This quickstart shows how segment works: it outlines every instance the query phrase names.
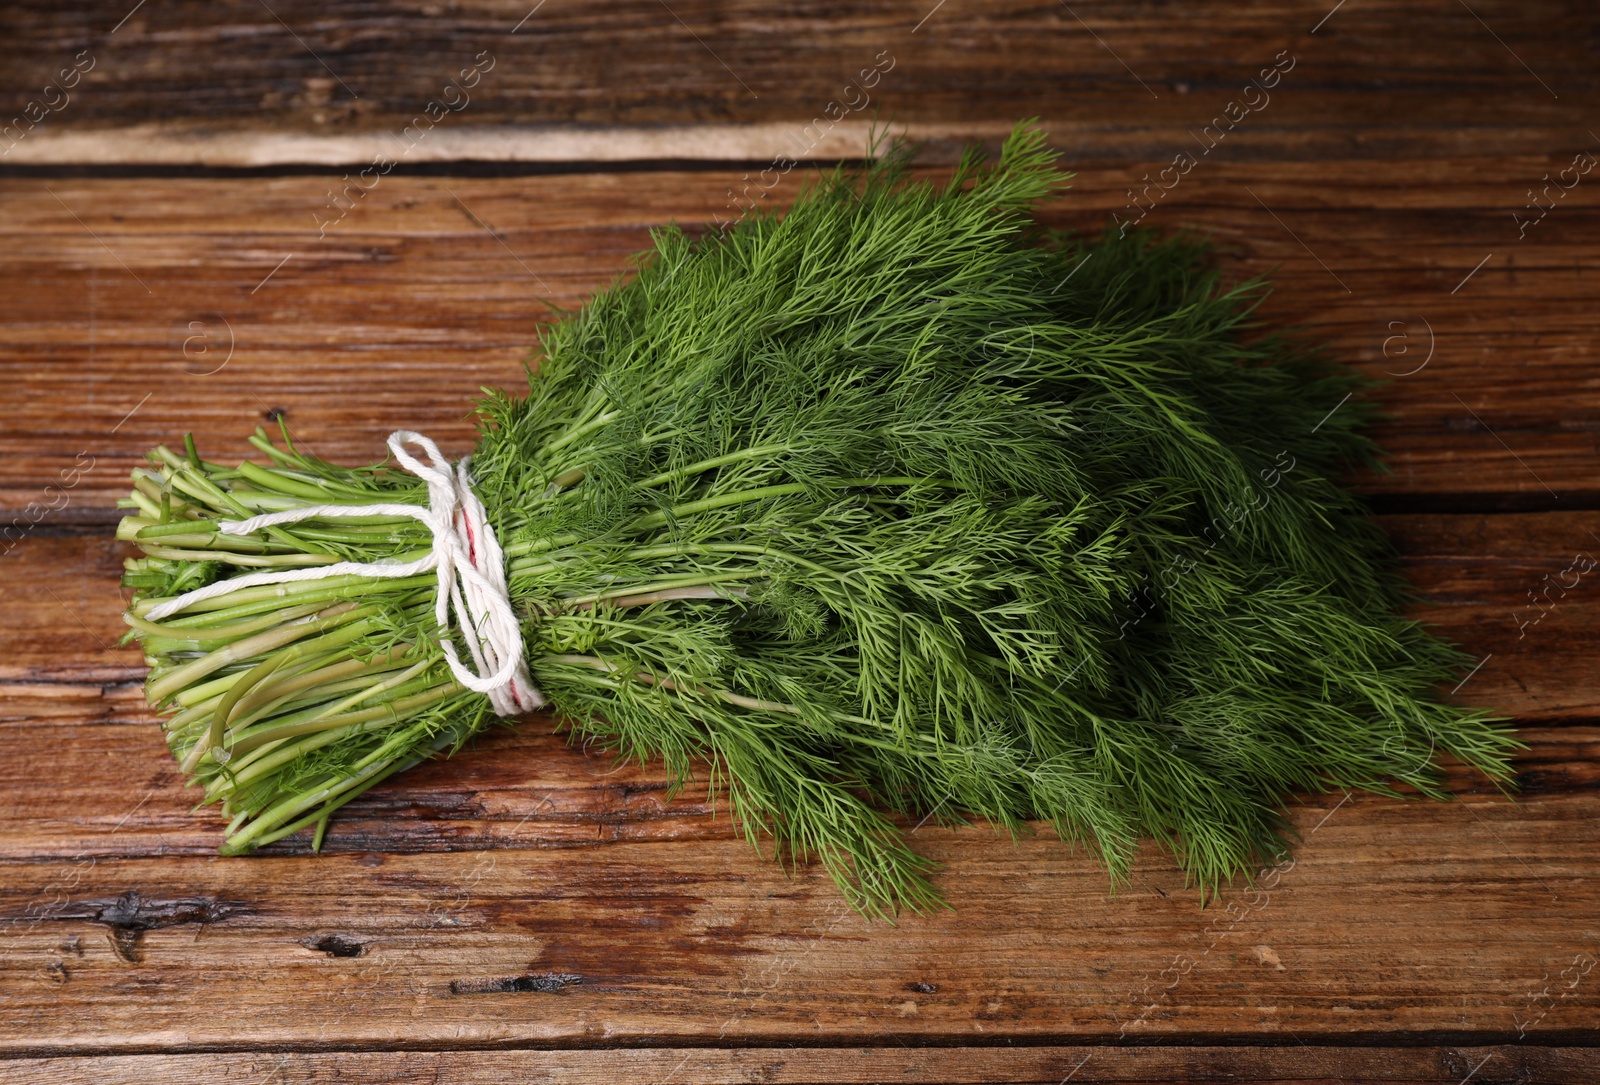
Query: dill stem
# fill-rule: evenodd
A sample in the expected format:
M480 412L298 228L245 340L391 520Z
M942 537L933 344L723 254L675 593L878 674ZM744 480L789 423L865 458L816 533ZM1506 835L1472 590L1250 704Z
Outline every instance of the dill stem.
M147 685L147 700L153 707L163 704L172 693L194 681L232 663L248 659L258 653L279 648L303 637L325 634L343 625L343 630L330 635L353 639L372 627L361 621L380 611L377 605L359 606L352 602L345 602L290 622L280 627L243 639L176 668Z
M215 801L225 791L236 797L255 780L283 764L331 744L360 734L382 732L414 718L440 698L461 690L449 682L445 687L429 687L420 695L407 694L405 700L394 700L384 707L393 709L386 718L382 716L358 719L298 736L276 738L249 751L206 783L207 801ZM370 760L370 755L353 766L359 768ZM234 832L237 822L227 831ZM392 733L388 741L393 741L395 737ZM231 800L224 797L225 805Z
M340 504L351 503L348 496L335 494L323 486L295 479L281 471L264 468L245 460L238 468L239 474L249 481L267 489L316 504L325 504L336 498Z
M271 712L293 707L298 695L311 690L310 701L301 696L302 704L313 703L320 697L358 688L371 676L406 666L403 660L395 657L406 655L407 648L395 648L392 653L381 653L371 659L350 658L334 663L343 653L340 649L310 655L267 679L243 696L235 711L234 728L243 728ZM188 707L167 721L167 730L177 733L187 729L190 724L218 707L226 693L246 672L236 672L219 680L186 690L173 700ZM211 692L208 699L196 701L191 695L197 691Z
M218 713L226 718L229 732L236 735L258 720L299 700L303 707L314 706L334 695L363 687L373 676L405 667L404 662L383 661L371 663L358 659L325 666L327 659L343 654L337 651L319 654L310 659L288 660L242 693L230 712L226 711L227 699L219 702ZM229 696L239 689L237 685L230 689ZM307 690L312 691L308 696L300 697Z
M224 611L229 618L279 607L285 599L324 603L353 594L366 598L379 591L390 593L434 586L438 581L432 573L409 578L379 578L358 574L344 574L323 579L271 584L236 590L226 595L196 602L185 609L185 614L168 620L173 625L206 616L213 617ZM141 616L165 601L166 597L151 597L136 601L131 611Z
M282 834L266 836L272 828L310 807L317 806L366 783L369 787L388 774L382 770L399 771L394 763L376 762L349 776L328 778L313 791L297 794L256 815L245 829L228 837L220 852L225 855L237 855L251 847L264 845L303 826L298 823L288 826ZM361 791L345 796L346 802ZM319 814L304 822L314 821ZM330 802L329 811L335 805Z
M174 642L184 642L200 645L210 642L235 640L251 634L309 614L318 609L316 602L269 613L230 625L191 627L180 627L147 621L130 613L124 615L124 623L151 636Z
M653 488L685 477L747 460L793 451L793 446L782 444L772 444L737 450L652 476L634 484L637 489Z
M162 504L165 500L169 512L193 512L197 519L202 517L200 510L190 503L179 497L163 485L163 479L144 469L135 469L131 476L135 489L132 497L154 522L162 519Z
M312 790L295 794L255 816L243 831L228 837L225 854L233 854L283 822L308 808L342 795L341 804L367 788L389 773L417 762L421 757L408 761L393 756L389 747L397 744L392 740L356 764L355 771L348 775L330 777ZM454 683L409 699L407 703L392 705L397 721L416 709L441 700L456 690ZM275 836L260 840L257 844L270 842Z
M702 543L666 543L631 547L622 553L627 560L643 560L656 558L700 554L704 553ZM557 572L573 562L568 559L543 561L525 558L511 561L508 566L509 575L522 576L542 572ZM528 546L524 546L519 553L525 553Z
M664 526L671 520L741 504L807 492L812 486L802 483L781 483L710 497L676 506L671 509L642 516L629 525L628 530L637 532L651 530ZM848 488L885 485L890 486L931 485L955 487L954 481L899 476L841 478L830 484L837 488Z
M198 562L219 562L227 564L263 568L317 566L337 563L340 559L336 555L320 553L240 554L222 550L194 551L146 544L143 551L149 556L168 560Z
M206 728L202 731L181 762L180 767L184 773L193 774L201 759L210 751L214 763L225 764L232 752L220 747L229 719L238 700L256 685L296 658L295 647L286 650L269 655L247 671L222 697L214 710L210 713Z
M640 594L615 597L609 601L615 606L625 608L646 606L662 602L681 600L742 599L747 598L747 592L741 588L722 588L712 584L701 586L689 586L661 589Z
M447 733L409 757L393 757L388 762L376 761L360 770L356 775L333 783L297 805L301 808L327 799L324 808L271 832L260 832L264 827L261 814L242 834L231 835L219 852L224 855L236 855L255 847L263 846L289 835L329 815L336 809L352 800L390 776L414 766L452 741L452 736ZM293 817L292 810L273 819L280 822L285 817Z
M751 569L737 572L724 572L659 580L650 584L625 586L583 596L563 599L561 603L574 608L590 606L597 602L614 598L641 595L680 588L757 578L767 575L762 569Z
M672 520L687 517L702 512L729 507L734 505L805 492L807 487L799 482L773 485L706 498L676 506L669 510L644 515L629 525L629 530L635 532L647 531L664 526Z
M209 502L214 509L232 511L237 519L249 519L253 512L238 500L232 492L223 490L203 472L193 468L184 460L177 458L162 445L156 451L167 461L170 471L165 480L168 484L200 502ZM311 552L326 553L326 548L320 545L297 542L293 535L279 525L264 529L270 536L292 550L310 548Z
M811 487L801 483L782 483L719 495L675 506L670 509L642 515L620 530L630 534L656 530L671 522L700 513L747 503L806 492ZM841 478L831 484L838 488L927 485L944 488L961 488L954 480L903 476ZM562 535L513 543L505 548L506 557L513 558L585 542L585 536L569 533Z
M335 705L318 709L309 719L248 732L233 738L228 748L242 755L268 742L387 719L392 722L396 711L387 703L370 708L347 712L343 709L395 688L435 663L430 658L398 675L356 693ZM452 681L430 687L433 695L418 704L431 703L460 688ZM394 704L404 703L411 708L411 701L403 699Z
M546 444L544 450L547 454L558 451L580 438L604 426L614 419L621 412L613 411L603 411L566 432L563 436Z

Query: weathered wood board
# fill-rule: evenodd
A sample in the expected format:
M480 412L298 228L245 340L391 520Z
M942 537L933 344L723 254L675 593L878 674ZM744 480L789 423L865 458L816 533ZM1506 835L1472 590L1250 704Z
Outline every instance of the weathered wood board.
M1240 1081L1328 1085L1360 1081L1388 1085L1458 1085L1462 1080L1535 1081L1557 1085L1589 1085L1600 1068L1592 1049L1535 1046L1355 1047L1303 1044L1278 1047L1033 1046L996 1048L864 1047L853 1048L631 1049L592 1051L427 1052L310 1054L293 1051L166 1056L147 1055L19 1060L0 1064L0 1083L26 1085L43 1080L72 1085L171 1085L196 1081L224 1085L305 1085L333 1081L346 1085L387 1085L398 1080L460 1085L498 1085L506 1081L536 1081L553 1085L614 1085L618 1082L696 1083L701 1082L867 1085L903 1081L981 1085L1060 1085L1064 1082L1169 1085Z
M1583 1035L1600 1012L1600 990L1577 974L1599 955L1600 733L1582 708L1542 698L1596 688L1585 672L1593 610L1576 598L1520 629L1512 617L1523 583L1571 561L1566 547L1600 525L1600 513L1386 517L1427 597L1422 612L1487 660L1459 695L1500 707L1522 689L1522 793L1514 803L1464 772L1452 778L1461 801L1443 805L1339 794L1306 797L1292 815L1305 840L1290 866L1205 908L1168 860L1147 848L1131 885L1111 894L1099 865L1044 836L1012 844L984 828L919 828L917 842L940 859L955 910L888 929L852 915L817 871L787 877L755 854L701 794L668 801L659 771L625 768L567 745L544 718L492 734L458 758L420 768L351 804L316 859L302 839L282 842L260 858L216 859L216 819L190 805L125 663L91 661L118 633L115 593L72 601L64 642L44 648L90 664L80 675L50 674L43 660L7 676L15 696L0 728L0 881L9 948L0 959L0 993L12 1010L0 1042L18 1052L263 1046L283 1037L287 1012L312 1030L305 1041L340 1046L781 1042L884 1033L903 1042L987 1042L993 1034L1041 1041L1248 1035L1375 1041L1416 1034L1478 1039L1523 1029L1547 1041ZM49 584L111 582L116 547L101 538L29 539L15 556L28 589L7 593L19 624L4 636L5 654L26 661L34 631L60 630L68 605ZM1548 1005L1527 995L1565 970L1574 984Z
M1592 1082L1600 1079L1600 596L1588 568L1600 551L1599 197L1596 48L1600 11L1576 0L1221 4L881 1L803 9L686 0L126 3L70 7L34 0L0 10L0 326L0 988L0 1082L363 1082ZM390 429L416 427L465 452L479 385L515 386L543 325L622 274L663 224L694 231L796 198L810 165L861 154L874 115L919 139L935 178L970 138L994 145L1020 116L1038 115L1077 178L1045 217L1053 226L1097 232L1109 217L1212 235L1226 279L1273 275L1264 323L1297 326L1378 377L1391 473L1349 479L1376 509L1421 597L1415 611L1479 661L1452 695L1517 719L1524 743L1515 800L1456 768L1447 805L1336 793L1302 796L1290 812L1303 837L1292 861L1204 907L1169 859L1147 845L1130 884L1111 892L1097 863L1044 835L1012 842L981 826L916 828L957 910L885 927L850 913L818 870L783 873L754 852L708 794L669 796L659 766L623 768L567 744L556 720L538 716L386 783L348 807L316 857L298 837L241 860L217 858L218 820L186 793L142 698L137 652L121 648L115 503L145 448L192 432L211 458L243 457L247 432L281 418L306 446L336 461L372 460Z
M996 138L1018 117L1039 116L1082 157L1166 160L1235 102L1248 118L1229 139L1257 157L1339 160L1484 154L1547 153L1584 134L1572 104L1592 99L1600 83L1591 58L1598 14L1582 0L1413 4L1400 0L1330 3L1164 3L889 0L788 9L751 2L616 0L583 4L515 0L382 4L367 0L61 5L31 0L0 12L0 37L13 44L0 92L18 118L7 161L239 165L307 162L366 165L379 152L410 162L732 159L855 155L876 114L931 140L949 157L966 138ZM1248 82L1276 62L1287 71L1254 92Z
M0 188L0 272L13 287L1 376L12 400L0 439L0 507L45 507L42 519L67 522L113 504L146 448L191 433L211 458L243 458L246 434L281 414L306 445L327 458L353 463L379 458L384 435L401 425L424 430L458 452L470 444L472 404L482 384L515 387L552 305L569 310L627 269L653 228L675 221L693 230L739 214L726 199L735 174L607 173L487 179L395 176L382 180L320 238L312 213L326 210L327 178L14 180ZM1396 163L1379 173L1370 164L1201 162L1141 222L1150 228L1207 230L1218 242L1224 274L1235 280L1272 272L1277 286L1261 317L1329 340L1339 355L1390 382L1380 400L1392 417L1373 432L1390 453L1393 475L1358 479L1360 490L1404 509L1420 494L1434 508L1585 507L1600 501L1595 465L1600 376L1593 363L1600 309L1591 304L1600 276L1583 263L1600 231L1600 204L1581 189L1520 244L1511 213L1519 189L1566 160L1508 158ZM1048 217L1055 226L1097 232L1111 213L1127 213L1125 191L1138 173L1084 171ZM795 174L773 191L772 204L792 199L803 182Z

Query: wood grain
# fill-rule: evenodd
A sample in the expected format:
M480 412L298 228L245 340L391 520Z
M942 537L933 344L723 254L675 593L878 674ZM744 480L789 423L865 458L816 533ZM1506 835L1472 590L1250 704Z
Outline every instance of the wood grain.
M549 1045L989 1043L996 1036L1037 1042L1203 1042L1218 1036L1348 1043L1430 1035L1441 1042L1576 1041L1600 1014L1600 988L1587 979L1530 1002L1529 993L1600 954L1600 733L1578 702L1591 695L1586 630L1597 612L1580 583L1529 629L1491 619L1527 581L1570 566L1574 542L1600 526L1599 513L1385 517L1435 617L1494 656L1462 692L1503 712L1513 689L1548 719L1523 727L1522 794L1514 803L1460 771L1452 779L1461 801L1444 805L1335 794L1307 797L1289 811L1302 836L1293 867L1204 909L1170 860L1146 846L1131 884L1113 895L1098 864L1043 835L1011 844L985 828L918 828L917 845L941 862L954 911L885 928L851 914L819 871L784 874L754 852L699 794L668 800L658 767L620 769L563 743L545 718L487 735L473 751L411 771L351 804L316 858L296 839L245 859L217 859L215 816L193 809L153 723L138 705L133 652L116 650L115 545L101 538L30 538L11 556L0 658L12 659L0 732L0 945L0 1048L19 1055L235 1048L269 1051L279 1042L378 1048Z
M1529 722L1585 721L1600 716L1600 680L1590 662L1600 640L1600 571L1585 572L1586 562L1600 557L1600 512L1507 514L1387 514L1376 518L1399 548L1402 570L1422 597L1411 613L1483 663L1459 693L1462 699ZM145 674L136 648L118 648L123 600L118 588L122 559L134 552L100 531L86 535L29 535L0 558L0 597L11 620L0 627L0 678L8 695L0 707L0 721L148 722L135 686Z
M1060 1085L1064 1081L1126 1085L1249 1081L1309 1085L1458 1085L1476 1069L1484 1080L1589 1085L1600 1072L1600 1054L1591 1049L1532 1046L1359 1048L1294 1044L1279 1047L1144 1047L908 1048L891 1046L850 1049L666 1049L574 1051L347 1053L325 1054L292 1051L189 1055L140 1055L87 1058L25 1059L0 1063L2 1085L212 1085L310 1085L336 1080L344 1085L496 1085L508 1081L536 1081L550 1085L614 1085L618 1082L667 1082L676 1085L810 1085L823 1082L858 1085L901 1080L933 1085Z
M918 843L947 867L941 879L956 910L887 927L850 913L822 874L807 868L788 878L737 841L696 839L572 848L308 856L100 858L92 855L0 862L0 912L7 920L0 990L8 1008L0 1043L15 1054L250 1048L282 1043L389 1048L515 1046L982 1043L999 1036L1034 1042L1199 1041L1223 1035L1343 1043L1430 1034L1446 1042L1583 1042L1600 1010L1600 985L1588 974L1600 949L1600 807L1593 795L1445 805L1327 797L1293 813L1304 839L1291 869L1204 911L1170 862L1144 854L1131 886L1112 896L1097 865L1049 840L997 841L988 829L922 830Z
M1556 185L1580 153L1600 154L1600 10L1579 0L1316 3L872 0L787 9L740 0L170 1L21 2L0 14L0 516L0 1083L595 1082L1594 1082L1600 1074L1600 740L1600 598L1588 563L1600 554L1600 309L1595 305L1600 171ZM336 461L371 461L390 429L417 428L464 453L479 385L515 386L543 324L604 288L665 222L700 231L756 199L782 209L802 187L803 168L758 194L776 156L825 161L859 155L875 114L923 143L935 178L969 139L995 145L1017 117L1037 115L1078 176L1047 222L1097 232L1111 215L1213 236L1224 276L1273 275L1266 325L1297 325L1376 377L1393 474L1348 480L1377 508L1421 597L1414 610L1478 662L1453 696L1517 718L1524 742L1515 802L1456 767L1447 805L1332 792L1298 799L1295 863L1204 907L1171 860L1146 845L1131 883L1112 895L1097 864L1043 834L1011 843L984 827L915 829L958 910L885 927L851 914L818 870L784 873L754 853L706 793L668 796L659 766L615 769L538 716L386 783L348 807L316 857L298 837L241 860L216 857L216 815L192 806L142 699L138 653L122 648L114 504L144 450L191 432L214 459L243 457L246 433L281 416L304 445ZM446 81L480 57L494 59L463 103ZM1278 56L1294 65L1261 95L1245 85ZM381 154L397 161L375 184L345 189ZM1220 138L1208 132L1237 100L1255 107ZM76 57L86 70L62 95L48 87ZM1170 190L1161 171L1183 152L1195 163Z
M619 769L608 757L571 748L556 732L557 722L543 717L524 721L515 733L500 730L479 739L470 750L417 768L342 809L328 831L324 853L399 853L529 848L559 849L684 840L729 841L741 838L727 817L724 798L694 786L672 799L659 765ZM193 809L200 795L186 788L152 723L81 726L58 722L31 721L0 726L0 779L6 790L0 809L0 859L40 861L78 855L99 857L212 856L221 842L223 822L214 808ZM1594 725L1523 726L1518 735L1529 748L1516 756L1520 803L1592 795L1600 785L1600 732ZM1505 798L1477 775L1453 766L1447 777L1450 789L1463 801L1500 804ZM309 855L309 832L264 849L264 855Z
M1388 0L1346 6L1269 3L999 3L937 5L927 0L880 0L791 11L751 2L616 0L578 5L514 0L388 4L368 0L184 3L131 7L117 0L65 8L33 0L7 6L0 23L12 60L0 78L0 102L25 123L31 101L40 120L10 149L6 162L366 163L433 100L451 108L414 153L417 159L772 158L813 128L827 128L830 102L858 136L872 112L946 142L995 137L997 121L1038 115L1087 156L1165 157L1241 95L1246 82L1282 52L1295 66L1252 123L1254 153L1325 160L1542 152L1577 135L1567 104L1594 100L1597 12L1579 0L1424 5ZM79 56L93 65L65 95L45 88ZM485 53L494 66L452 93L448 81ZM887 68L862 91L848 82L876 64ZM817 150L837 156L839 132Z
M404 426L430 433L454 454L469 447L471 407L480 385L514 386L552 304L571 309L627 269L652 228L673 220L695 228L739 213L727 203L739 175L716 172L571 175L488 179L388 175L319 238L312 213L328 214L329 179L319 176L242 179L14 180L0 184L0 277L11 286L0 386L8 422L0 436L0 503L15 538L34 516L44 523L103 522L147 447L192 433L210 457L243 457L247 433L282 413L297 437L319 454L348 463L374 459L388 431ZM1391 454L1392 475L1355 479L1362 492L1402 509L1418 494L1438 508L1585 507L1600 503L1595 463L1600 416L1594 269L1585 266L1600 228L1599 172L1519 241L1512 215L1526 186L1571 160L1570 156L1337 164L1201 162L1145 217L1144 226L1209 231L1231 278L1273 272L1278 287L1261 312L1267 324L1303 326L1345 360L1390 381L1378 397L1393 417L1373 432ZM1085 168L1047 221L1096 232L1112 213L1127 214L1125 192L1148 166ZM775 205L792 199L802 182L796 173L772 190Z
M207 854L216 846L214 818L187 811L190 801L142 701L142 664L134 648L119 648L121 596L115 588L125 547L102 535L82 537L29 537L3 558L0 596L12 621L0 628L0 843L13 858L68 854L92 846L98 855ZM1480 662L1458 688L1457 699L1518 719L1533 748L1521 758L1522 785L1529 794L1581 792L1597 785L1593 730L1600 689L1591 661L1600 635L1600 598L1582 560L1600 551L1600 512L1506 515L1391 515L1378 518L1403 553L1403 568L1422 598L1413 612ZM576 845L698 836L728 840L733 830L693 796L665 804L666 782L656 769L618 769L567 746L543 717L483 737L476 752L414 771L348 808L329 837L329 848L363 850ZM1483 780L1459 771L1451 782L1464 793L1494 796ZM63 770L75 765L118 765L112 778ZM280 850L303 851L303 839Z

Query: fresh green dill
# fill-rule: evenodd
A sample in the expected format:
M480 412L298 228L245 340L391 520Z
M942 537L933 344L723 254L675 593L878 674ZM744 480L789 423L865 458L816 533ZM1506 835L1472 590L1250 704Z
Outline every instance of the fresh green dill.
M1039 130L1020 124L994 163L971 151L942 186L911 177L911 150L896 142L865 167L822 174L785 215L751 214L729 233L697 239L663 228L635 272L544 333L524 398L489 390L472 470L507 560L534 678L570 733L722 793L754 843L770 842L779 861L819 860L858 908L879 915L940 905L931 863L909 846L908 821L980 818L1018 834L1039 823L1094 850L1120 879L1142 837L1171 849L1203 893L1286 846L1281 804L1295 791L1348 787L1442 795L1438 758L1448 754L1506 783L1514 740L1502 721L1445 702L1436 691L1466 660L1400 612L1408 597L1385 538L1332 476L1377 459L1363 397L1370 383L1294 337L1263 332L1253 316L1266 284L1222 285L1202 241L1134 233L1087 239L1038 228L1032 210L1066 182ZM424 485L396 468L332 466L258 433L252 441L270 462L229 468L163 448L138 472L120 534L145 552L128 562L129 622L151 665L148 691L183 767L229 820L225 850L236 854L311 827L319 844L332 811L391 774L466 741L493 721L486 699L455 684L436 641L431 575L400 580L349 576L237 591L157 624L142 617L159 601L216 579L258 569L414 557L430 544L424 525L397 517L303 521L240 538L218 534L213 521L308 505L425 501Z

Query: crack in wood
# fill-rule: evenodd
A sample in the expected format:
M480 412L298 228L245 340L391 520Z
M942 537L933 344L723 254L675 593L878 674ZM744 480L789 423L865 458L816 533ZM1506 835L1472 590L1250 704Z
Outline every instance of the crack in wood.
M452 994L532 993L560 993L568 987L583 984L583 976L571 973L540 973L519 976L477 980L456 980L451 982L449 989Z
M107 925L112 947L118 958L127 963L140 963L143 959L142 944L144 933L149 930L187 924L208 925L249 911L245 902L206 897L161 899L146 899L134 888L117 897L64 901L38 913L37 918L52 920L82 920Z

